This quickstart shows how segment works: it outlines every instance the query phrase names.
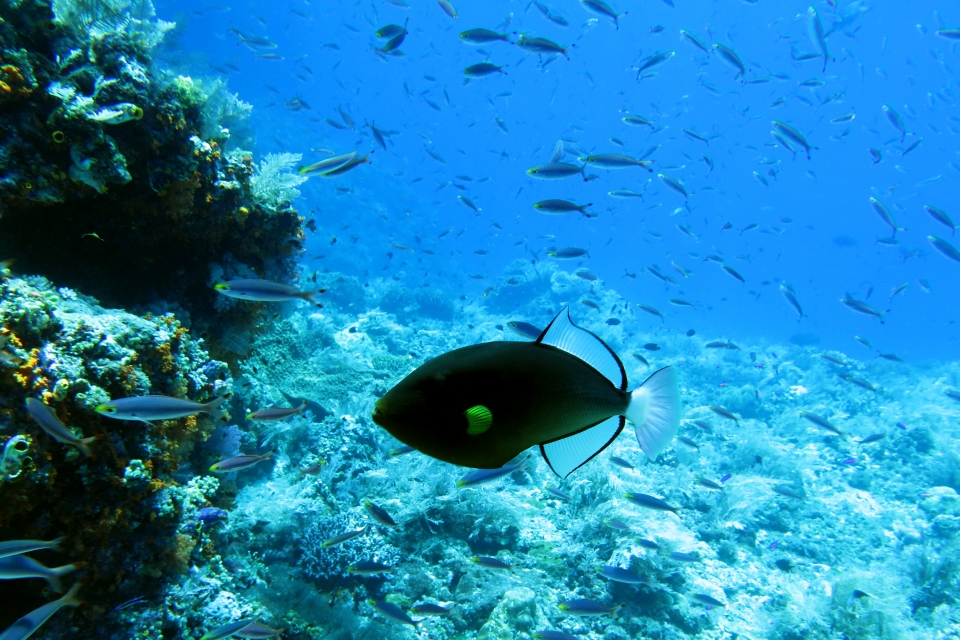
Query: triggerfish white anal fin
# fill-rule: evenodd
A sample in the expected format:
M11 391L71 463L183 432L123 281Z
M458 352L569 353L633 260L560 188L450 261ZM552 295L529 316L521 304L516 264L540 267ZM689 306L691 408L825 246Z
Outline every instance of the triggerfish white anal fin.
M678 374L674 367L666 367L655 372L638 388L631 393L631 400L625 415L635 425L637 438L641 447L648 459L653 460L669 445L678 432L682 410Z
M616 439L622 430L625 422L623 416L614 416L579 432L553 441L540 444L541 452L551 469L558 475L564 478L598 454Z
M591 332L573 324L569 315L569 307L564 307L537 340L537 343L551 346L566 352L589 364L618 388L625 391L627 384L626 372L618 356L597 336Z

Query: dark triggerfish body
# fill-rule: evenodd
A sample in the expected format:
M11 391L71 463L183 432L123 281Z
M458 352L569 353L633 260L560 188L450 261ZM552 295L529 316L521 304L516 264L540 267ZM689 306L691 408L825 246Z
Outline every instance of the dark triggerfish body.
M670 442L678 430L681 412L678 381L675 369L668 367L657 371L632 393L626 391L627 379L621 360L601 339L571 322L568 309L562 310L535 342L491 342L453 350L422 365L376 402L372 419L401 441L432 457L463 466L491 469L501 467L530 446L539 445L547 462L556 473L564 477L599 453L620 434L627 418L634 423L642 450L653 460Z

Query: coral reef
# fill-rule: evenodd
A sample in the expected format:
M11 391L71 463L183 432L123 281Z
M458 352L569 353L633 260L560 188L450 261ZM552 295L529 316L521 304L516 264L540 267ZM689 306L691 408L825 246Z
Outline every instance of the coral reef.
M109 620L104 614L123 601L139 596L152 597L161 589L156 578L186 572L193 554L204 554L205 533L197 531L196 508L209 505L220 483L213 477L192 478L191 470L210 466L212 455L200 445L218 425L214 418L201 415L155 423L108 421L93 410L111 398L155 394L201 399L231 391L231 381L226 364L212 360L202 346L172 315L141 317L102 308L92 299L65 288L56 289L42 277L24 279L10 278L0 282L0 323L7 347L20 361L0 368L0 446L6 451L0 485L0 539L48 539L64 536L61 558L86 562L82 598L90 605L77 611L72 622L103 638L97 628ZM97 438L89 446L93 455L85 459L76 448L60 444L39 428L26 412L26 398L38 398L54 410L61 421L78 436ZM0 628L47 600L38 584L2 582L0 590L4 604Z
M17 259L18 272L40 274L120 308L177 312L182 322L215 338L229 331L245 331L260 317L259 305L222 305L209 287L217 278L244 275L285 281L295 277L295 260L302 250L301 218L291 206L300 177L288 170L295 158L269 157L259 164L242 147L250 141L233 135L230 126L241 131L250 107L228 93L220 81L193 80L156 67L153 56L172 24L155 18L151 1L59 0L53 3L4 1L0 6L0 106L0 255Z

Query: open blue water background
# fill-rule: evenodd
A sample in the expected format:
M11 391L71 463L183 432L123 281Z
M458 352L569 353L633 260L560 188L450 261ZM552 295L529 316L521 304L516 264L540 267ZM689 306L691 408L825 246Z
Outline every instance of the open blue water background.
M440 287L454 296L478 297L514 259L545 259L547 246L589 248L590 256L563 266L587 268L629 299L669 311L666 326L711 337L787 339L809 333L824 347L857 352L856 334L908 360L958 357L956 318L960 308L959 265L939 254L926 238L933 234L953 241L950 230L928 216L922 205L933 205L960 219L956 197L960 165L956 70L960 45L933 32L960 23L960 7L941 2L818 4L825 30L831 59L794 60L818 49L809 37L806 2L613 2L623 16L619 29L570 0L548 4L571 25L563 29L523 2L461 2L454 21L433 1L411 2L407 9L386 2L213 4L161 2L157 12L184 25L180 45L198 65L228 66L230 88L253 105L257 152L303 152L305 163L326 157L319 149L368 152L376 148L365 120L392 132L387 152L379 148L368 165L336 179L314 178L302 188L301 211L315 213L319 231L308 244L309 268L393 274L410 285ZM590 153L618 152L638 156L655 144L653 174L634 168L612 171L588 167L595 180L539 181L524 171L549 160L555 142L563 137ZM549 38L570 49L570 59L547 60L506 43L467 47L456 35L469 27L495 28L511 15L508 30ZM768 77L769 83L743 83L714 50L708 55L679 37L685 28L708 46L717 42L736 50L749 70L744 80ZM771 132L774 119L794 125L815 148L809 159L778 146ZM592 204L597 217L540 215L531 204L550 197ZM377 56L375 29L410 20L400 57ZM282 60L259 59L228 28L274 40ZM892 234L868 201L879 198L906 230L895 234L900 246L876 244ZM885 322L851 311L838 302L847 292L887 313ZM465 83L464 67L489 59L508 73ZM650 54L673 51L677 54L639 82L633 67ZM777 288L781 278L793 285L807 317L799 319ZM682 181L691 194L687 205L655 176L660 172ZM743 285L703 257L718 253L747 280ZM883 104L896 109L910 134L904 141L884 115ZM358 130L337 130L323 119L339 120L338 106L352 116ZM645 199L617 200L605 194L612 189L645 190ZM620 119L629 113L649 118L657 129L628 127ZM652 264L681 281L679 287L668 286L645 271ZM697 303L693 309L676 309L666 301L676 296ZM311 108L294 113L283 104L298 96ZM710 137L709 145L683 134L684 127ZM672 260L693 273L684 279L669 266ZM476 214L456 198L469 197L482 210ZM830 119L855 112L851 122L832 124ZM910 286L891 301L890 291L905 282ZM869 147L882 151L882 161L873 165ZM678 231L676 224L688 225L697 241ZM417 249L416 254L396 250L391 242ZM824 81L820 87L799 86L811 78ZM922 136L921 144L902 157L901 152ZM425 147L440 155L446 165L428 156ZM716 163L709 172L703 153ZM843 97L818 106L839 91ZM740 234L752 222L761 228Z

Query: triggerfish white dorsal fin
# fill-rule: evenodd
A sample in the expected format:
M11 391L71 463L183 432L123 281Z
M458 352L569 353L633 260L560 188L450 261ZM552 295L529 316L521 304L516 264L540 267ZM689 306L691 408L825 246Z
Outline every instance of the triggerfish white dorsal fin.
M634 423L638 440L641 447L648 459L653 460L669 445L678 432L682 410L678 374L674 367L665 367L655 372L638 388L631 393L631 400L626 412L626 418Z
M614 416L579 432L553 441L540 444L541 452L548 464L555 473L561 477L565 477L597 455L617 438L623 428L625 420L622 416Z
M618 356L598 337L591 332L573 324L569 315L569 307L564 307L542 333L536 342L554 347L570 354L587 363L609 380L616 387L625 391L627 386L627 378L625 370Z

